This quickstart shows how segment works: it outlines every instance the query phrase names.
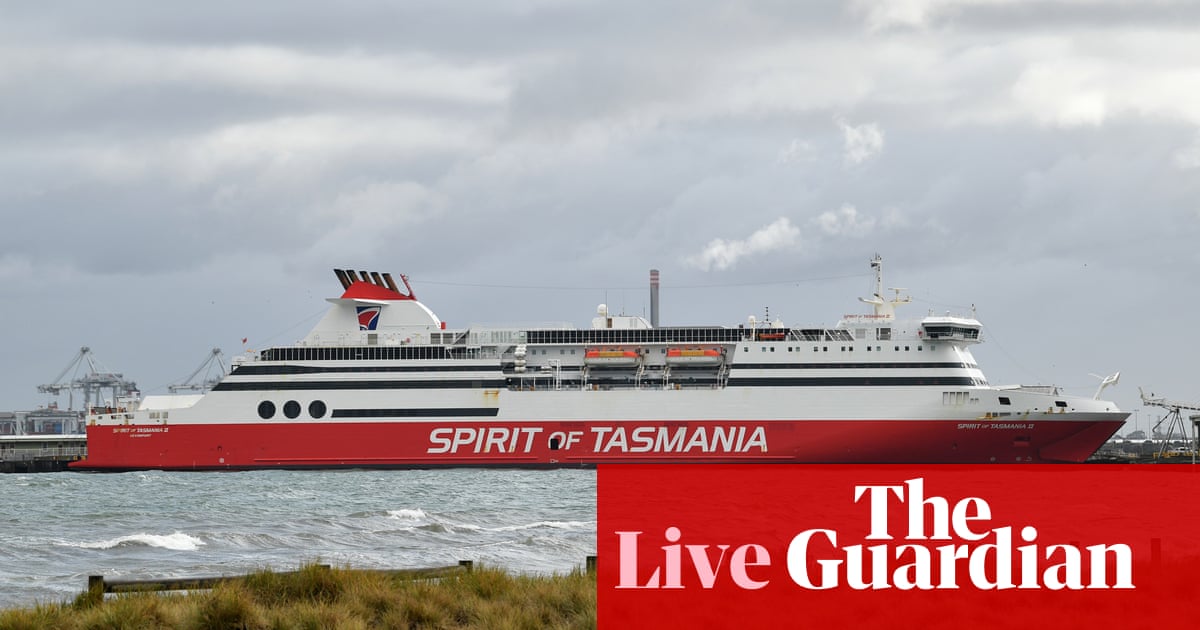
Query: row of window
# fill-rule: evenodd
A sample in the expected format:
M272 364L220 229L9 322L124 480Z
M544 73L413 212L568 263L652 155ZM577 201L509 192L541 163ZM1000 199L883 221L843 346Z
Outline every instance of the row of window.
M576 355L576 348L559 348L559 356ZM543 348L539 349L535 348L529 351L529 355L548 355L549 349ZM777 348L773 345L765 345L760 347L760 352L775 352ZM814 352L829 352L829 346L812 346ZM865 346L867 352L875 351L882 352L881 346ZM856 346L840 346L840 351L845 352L853 352ZM787 346L787 352L798 352L803 348L796 346ZM903 351L907 352L912 350L911 346L903 346ZM915 351L923 351L923 345L917 345ZM899 352L902 346L894 346L894 351ZM743 346L743 352L749 352L749 346ZM661 354L665 354L667 349L661 348ZM931 351L936 350L936 346L930 345Z
M275 417L277 410L275 403L268 400L264 400L259 403L257 410L260 417L265 420ZM314 400L308 406L308 413L311 418L318 419L324 417L327 411L327 406L322 400ZM290 419L295 419L299 417L301 413L301 407L300 403L294 400L289 400L283 404L283 415Z
M271 348L261 351L260 356L261 360L268 361L383 360L442 359L458 358L448 348L440 346L425 346L407 345L405 346L372 346L350 347L328 346L304 347L289 347Z
M741 341L746 331L741 329L714 327L661 327L648 329L566 329L532 330L526 331L526 342L530 344L639 344L662 343L724 343ZM778 329L786 335L788 329Z

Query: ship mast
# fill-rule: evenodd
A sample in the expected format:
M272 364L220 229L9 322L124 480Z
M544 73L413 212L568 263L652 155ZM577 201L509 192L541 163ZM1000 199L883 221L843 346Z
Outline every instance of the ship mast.
M875 315L882 318L895 319L895 307L912 301L910 296L901 296L901 292L905 291L905 288L888 288L896 294L891 300L886 300L883 296L883 267L882 258L876 253L869 263L871 267L875 272L875 289L871 298L858 298L862 302L873 305Z

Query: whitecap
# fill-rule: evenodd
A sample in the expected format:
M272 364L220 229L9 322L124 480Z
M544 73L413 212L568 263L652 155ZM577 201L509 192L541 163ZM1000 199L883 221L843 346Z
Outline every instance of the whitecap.
M414 521L428 518L428 514L419 508L414 509L408 509L388 510L387 513L390 518L401 520L407 520Z
M143 533L123 536L107 540L94 542L66 543L66 545L89 549L110 549L123 546L133 546L137 545L162 548L179 551L194 551L200 546L205 544L203 540L181 532L177 532L167 535L160 535Z

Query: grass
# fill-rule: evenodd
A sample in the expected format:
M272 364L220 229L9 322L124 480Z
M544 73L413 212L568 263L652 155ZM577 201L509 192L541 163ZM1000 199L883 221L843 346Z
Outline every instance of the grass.
M380 572L327 567L312 564L290 573L259 572L204 590L181 594L146 592L111 595L86 590L72 601L0 612L0 630L55 628L89 630L182 629L195 630L256 629L483 628L495 629L596 628L596 575L577 570L568 574L548 576L513 575L488 566L434 580L418 579Z

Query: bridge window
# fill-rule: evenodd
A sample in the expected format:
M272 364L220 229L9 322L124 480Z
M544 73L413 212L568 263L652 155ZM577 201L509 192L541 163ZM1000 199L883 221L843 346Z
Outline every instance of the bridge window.
M945 338L969 340L977 340L979 336L979 330L971 327L948 325L927 325L923 327L929 339L938 339Z

